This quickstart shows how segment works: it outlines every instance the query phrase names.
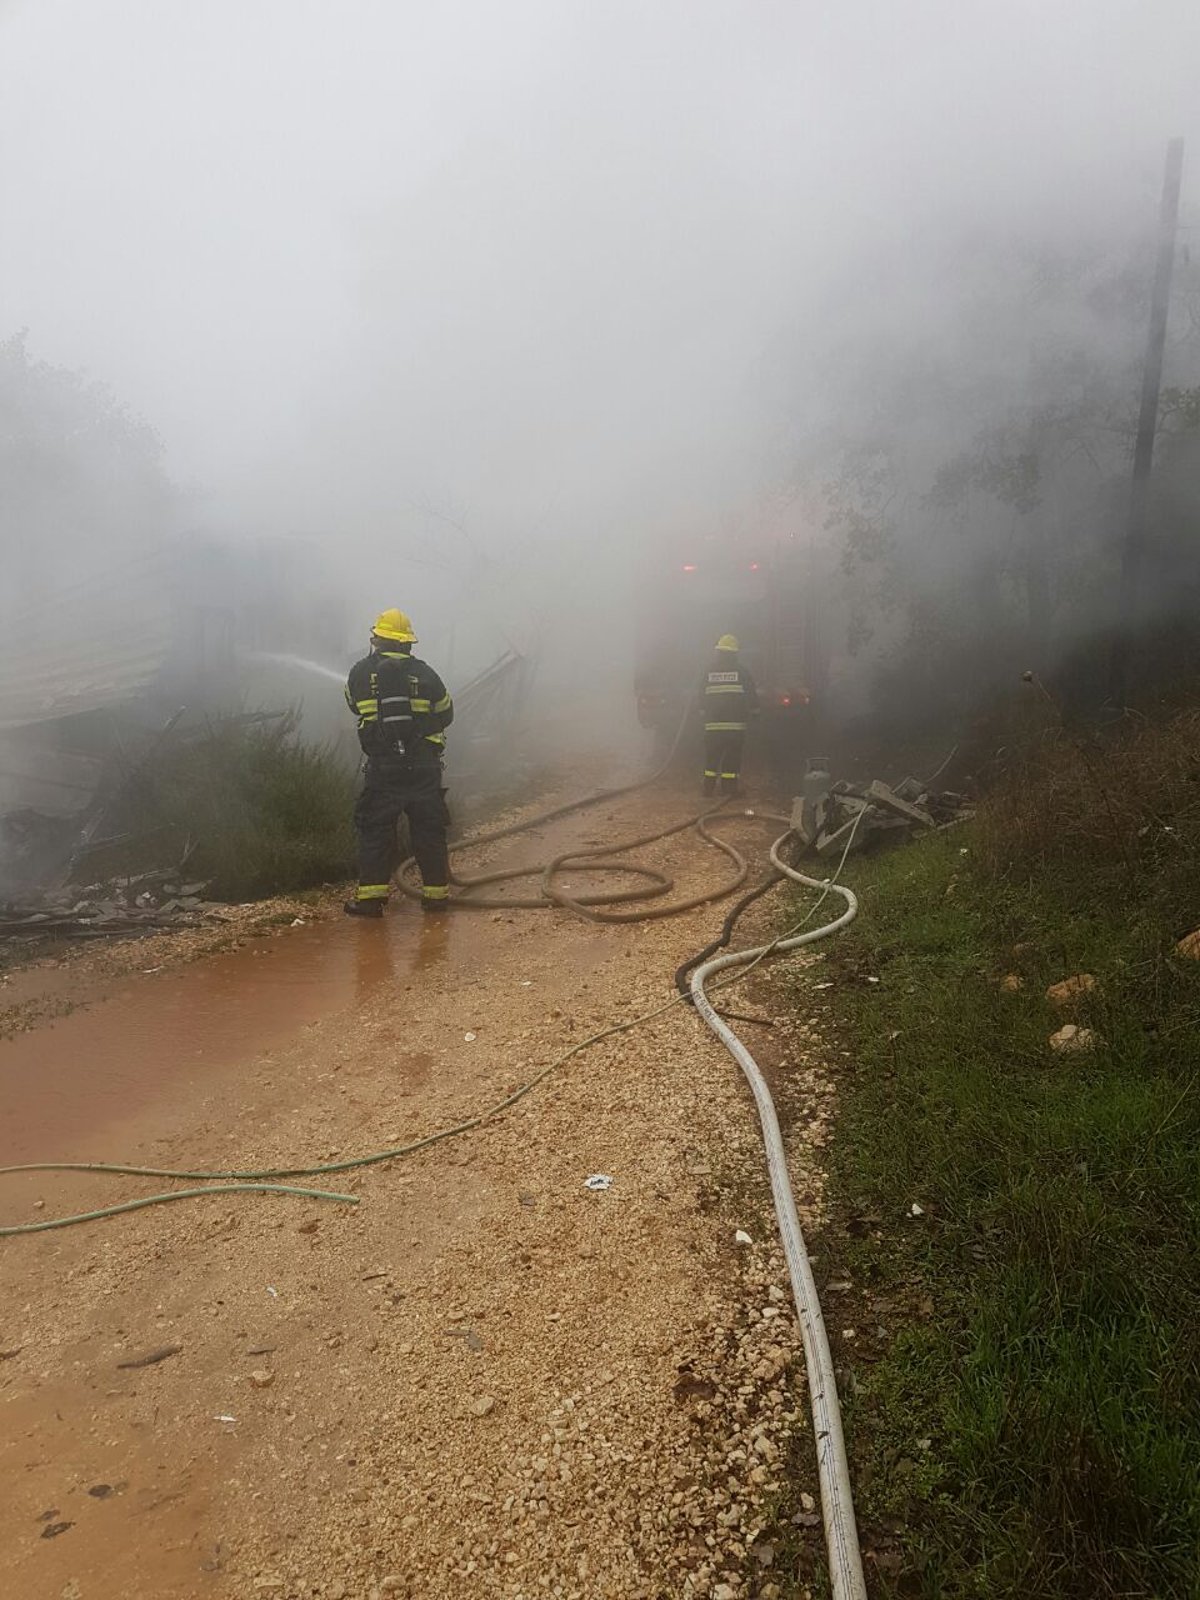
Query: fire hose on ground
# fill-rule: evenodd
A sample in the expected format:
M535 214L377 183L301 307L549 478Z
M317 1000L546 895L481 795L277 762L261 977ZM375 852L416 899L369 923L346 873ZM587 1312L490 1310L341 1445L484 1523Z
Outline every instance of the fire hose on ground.
M817 1454L823 1516L833 1600L865 1600L866 1593L833 1360L814 1276L806 1250L788 1172L786 1151L769 1087L751 1052L714 1008L705 989L709 980L730 969L747 969L771 953L789 953L846 928L857 914L858 902L852 891L832 879L823 883L802 874L781 859L780 850L790 835L785 834L771 846L771 861L778 871L801 886L823 891L818 906L831 891L844 899L845 907L839 916L821 927L791 934L766 945L711 956L691 973L690 994L700 1015L737 1061L751 1088L761 1125L773 1199L803 1342Z
M573 852L547 864L488 875L486 882L538 872L556 898L530 902L539 906L561 904L583 916L598 920L640 921L647 917L676 914L731 893L745 881L750 866L739 850L710 831L713 824L747 815L714 807L653 833L591 851ZM52 1171L162 1178L181 1181L224 1183L245 1191L279 1192L351 1205L360 1203L355 1195L322 1190L281 1187L281 1179L322 1177L361 1169L412 1154L471 1131L515 1105L568 1060L593 1044L638 1026L680 1003L682 996L677 995L651 1011L603 1029L572 1046L501 1102L473 1117L412 1142L341 1161L303 1166L249 1170L184 1170L105 1162L37 1162L0 1167L0 1175ZM618 859L590 863L591 856L608 856L680 833L693 826L705 842L733 860L734 874L721 884L680 901L622 913L598 911L597 898L606 903L645 891L616 891L603 896L573 897L557 889L552 880L565 864L587 861L586 870L634 872L634 864ZM216 1190L194 1189L168 1192L68 1216L0 1227L0 1238L46 1232L184 1198L194 1198ZM602 798L593 796L459 845L458 849L525 831ZM671 878L643 867L635 870L654 879L652 895L667 894L673 886ZM496 905L521 906L521 900L498 900ZM474 903L483 909L493 903L486 900Z
M754 1057L713 1004L709 992L740 981L770 956L789 953L837 933L852 921L859 907L853 892L838 883L858 825L854 825L833 878L811 879L786 863L780 853L792 836L790 826L770 847L773 876L741 900L726 919L717 948L728 942L741 911L775 884L788 879L821 895L800 923L769 943L719 955L711 945L676 974L680 992L651 1010L601 1030L576 1043L500 1102L476 1115L417 1140L335 1163L249 1171L181 1170L99 1162L43 1162L1 1167L0 1174L65 1171L159 1178L203 1184L41 1222L0 1227L0 1238L44 1232L156 1205L213 1193L272 1192L357 1205L359 1196L282 1184L282 1179L326 1177L399 1159L472 1131L513 1107L568 1061L596 1043L636 1028L688 999L738 1063L753 1094L761 1126L774 1205L800 1327L809 1385L833 1600L866 1600L832 1354L788 1175L786 1152L770 1091ZM476 907L556 905L594 921L627 922L675 914L727 896L744 883L750 867L737 849L710 832L710 824L736 816L718 806L631 841L563 853L539 868L510 869L456 880L468 891L461 900ZM665 905L618 911L599 909L618 902L665 896L674 885L663 873L621 860L619 853L673 836L691 827L734 863L734 875L714 889ZM618 872L650 879L651 888L572 896L555 884L556 876L570 868ZM459 848L498 841L588 806L646 787L659 773L648 779L571 803L465 842ZM478 896L481 886L527 875L540 872L538 899L491 899ZM835 919L813 929L804 927L831 893L841 896L845 907Z
M0 1227L0 1239L41 1233L220 1191L281 1193L357 1206L357 1195L279 1185L283 1177L314 1177L354 1170L405 1156L476 1128L516 1103L573 1055L604 1038L636 1026L648 1018L637 1018L581 1041L500 1104L460 1124L405 1145L392 1147L344 1162L292 1168L248 1171L187 1171L102 1162L61 1162L27 1163L0 1167L0 1175L46 1171L67 1171L225 1183L226 1190L207 1188L169 1191L118 1204L36 1222ZM684 737L692 707L688 704L665 760L646 777L592 794L456 843L453 852L489 844L533 830L563 816L648 788L669 769ZM684 910L738 888L750 869L738 851L712 836L704 825L716 807L652 835L583 854L606 857L696 825L707 842L734 860L736 879L693 900L654 910L660 916ZM648 877L652 887L564 900L579 915L598 916L595 905L665 895L674 886L668 876L619 859L596 862L587 869ZM555 871L568 857L555 862L462 880L468 892L451 903L483 909L493 906L548 908L557 902L547 896L490 900L471 896L471 888L537 873L542 883L551 885ZM416 864L411 858L399 868L403 887L405 872ZM626 913L623 919L636 920L639 913Z

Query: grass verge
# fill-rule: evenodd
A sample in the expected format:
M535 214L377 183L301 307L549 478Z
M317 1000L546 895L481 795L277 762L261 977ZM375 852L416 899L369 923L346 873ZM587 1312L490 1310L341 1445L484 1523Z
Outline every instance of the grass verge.
M855 867L863 913L824 965L832 1023L850 1053L831 1171L835 1221L822 1245L827 1275L853 1281L858 1325L872 1324L873 1338L846 1350L849 1432L867 1545L890 1543L887 1560L869 1566L879 1595L1195 1598L1200 1587L1200 964L1175 952L1176 938L1200 921L1194 760L1179 745L1189 730L1138 732L1169 758L1177 781L1144 782L1153 818L1131 786L1105 795L1106 771L1137 768L1126 745L1111 765L1059 737L1026 761L974 824ZM1047 1038L1068 1019L1093 1029L1101 1041L1094 1051L1055 1055ZM1044 997L1047 986L1086 971L1098 986L1064 1013Z

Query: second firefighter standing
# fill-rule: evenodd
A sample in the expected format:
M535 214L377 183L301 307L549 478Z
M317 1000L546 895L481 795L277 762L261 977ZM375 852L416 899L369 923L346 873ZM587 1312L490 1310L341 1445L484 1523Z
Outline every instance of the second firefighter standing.
M738 639L726 633L717 641L712 662L703 684L701 695L704 718L704 756L703 793L712 795L720 783L722 793L737 794L739 787L748 719L757 709L757 693L751 674L740 664Z
M453 701L436 671L411 653L417 638L408 615L394 609L382 612L373 626L369 654L350 668L345 699L358 719L358 738L366 760L363 784L355 809L359 864L357 890L344 909L353 916L381 917L390 894L390 881L399 863L397 828L401 816L407 817L412 849L422 880L422 905L428 912L445 910L449 898L448 811L442 779L445 732L453 720Z

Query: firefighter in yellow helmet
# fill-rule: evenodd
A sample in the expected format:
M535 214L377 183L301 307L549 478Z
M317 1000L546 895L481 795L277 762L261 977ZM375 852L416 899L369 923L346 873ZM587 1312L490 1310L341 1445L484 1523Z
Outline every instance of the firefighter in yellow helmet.
M448 906L449 876L447 833L449 818L442 778L445 730L453 720L452 700L437 672L411 653L417 639L409 617L397 609L384 610L372 627L369 654L350 668L345 699L357 717L359 742L366 758L364 778L354 817L358 839L359 873L355 897L344 906L348 915L382 918L390 890L390 881L398 863L397 826L402 814L408 817L412 850L422 877L422 904L426 911L442 911Z
M757 694L751 674L739 662L739 641L731 634L724 634L717 641L712 662L702 687L702 701L705 726L703 792L711 796L719 783L723 793L738 793L746 729L749 717L757 708Z

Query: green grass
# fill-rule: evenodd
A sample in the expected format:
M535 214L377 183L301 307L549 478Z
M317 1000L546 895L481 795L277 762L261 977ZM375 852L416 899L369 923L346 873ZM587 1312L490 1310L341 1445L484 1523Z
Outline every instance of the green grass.
M1005 855L1000 804L977 824L855 866L848 876L862 896L861 918L829 956L833 1023L852 1053L832 1158L835 1214L858 1238L834 1228L828 1263L909 1312L876 1361L858 1364L847 1418L866 1534L898 1545L901 1570L871 1578L877 1593L932 1596L1179 1597L1200 1595L1200 964L1173 955L1181 923L1200 924L1200 883L1187 839L1166 852L1152 843L1132 871L1128 851L1069 850L1049 828L1045 860ZM1070 1017L1097 1030L1103 1044L1090 1055L1053 1056L1047 1036L1066 1019L1043 996L1048 984L1085 970L1101 985ZM1019 994L1003 994L998 980L1011 971L1025 979Z

